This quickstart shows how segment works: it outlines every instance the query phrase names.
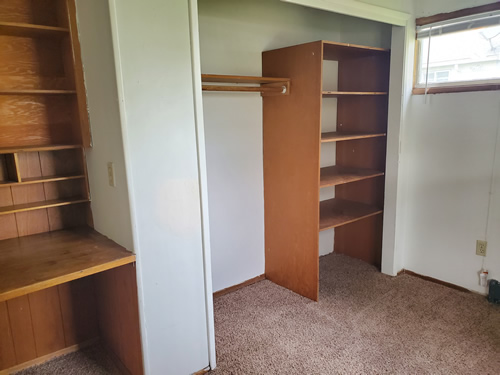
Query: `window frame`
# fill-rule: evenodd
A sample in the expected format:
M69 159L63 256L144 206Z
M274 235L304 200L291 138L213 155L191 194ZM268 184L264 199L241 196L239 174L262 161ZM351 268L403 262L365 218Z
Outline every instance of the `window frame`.
M462 82L440 83L433 83L433 85L427 88L418 86L418 61L420 49L418 40L416 37L415 46L414 73L413 80L413 95L419 95L432 94L449 93L500 90L500 80L496 79L486 80L481 80ZM416 18L416 26L423 26L434 23L488 12L500 10L500 3L493 3L486 5L464 9L448 13L442 13L427 17Z

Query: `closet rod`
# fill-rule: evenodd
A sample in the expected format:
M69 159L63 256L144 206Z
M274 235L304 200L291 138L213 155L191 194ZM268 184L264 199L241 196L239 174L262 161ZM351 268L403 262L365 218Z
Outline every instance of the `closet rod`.
M289 95L290 89L290 78L265 77L243 76L224 75L202 74L202 83L212 83L211 85L203 84L201 88L205 91L215 91L238 92L259 92L263 95ZM240 86L239 84L257 84L260 86ZM236 86L221 85L221 83L227 84L228 83L237 84Z

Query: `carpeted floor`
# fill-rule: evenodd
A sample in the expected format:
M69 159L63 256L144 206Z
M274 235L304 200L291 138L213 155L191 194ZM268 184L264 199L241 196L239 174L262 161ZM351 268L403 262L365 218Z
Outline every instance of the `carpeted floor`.
M500 375L500 307L491 305L481 296L460 292L407 275L403 275L393 278L383 275L366 263L340 255L333 254L320 259L320 302L314 303L268 281L264 281L215 299L215 325L218 367L210 374L219 375L285 374L289 375L322 374L465 374ZM100 347L96 346L52 360L44 364L22 371L18 375L92 375L119 374L111 360Z
M458 291L407 275L403 275L393 278L383 275L366 263L340 255L331 254L320 259L320 297L318 303L312 302L268 281L261 282L215 299L215 326L218 368L211 373L215 375L234 374L404 374L500 374L500 308L489 304L483 297Z
M105 350L99 345L95 345L73 353L67 354L49 361L43 364L32 367L16 373L16 375L102 375L119 375L121 374L115 366L112 360L107 354Z

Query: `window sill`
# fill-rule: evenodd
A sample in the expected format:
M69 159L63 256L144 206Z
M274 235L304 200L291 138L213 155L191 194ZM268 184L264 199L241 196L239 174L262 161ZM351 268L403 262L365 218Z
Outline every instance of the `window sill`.
M500 90L500 84L493 84L474 85L454 86L429 87L426 94L456 93L465 92L490 91ZM413 95L425 95L425 88L420 88L414 87L412 91Z

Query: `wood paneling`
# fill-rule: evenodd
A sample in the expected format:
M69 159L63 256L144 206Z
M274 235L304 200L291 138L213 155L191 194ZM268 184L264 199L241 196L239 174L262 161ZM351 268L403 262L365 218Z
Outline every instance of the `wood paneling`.
M381 264L381 260L383 215L379 214L378 215L366 218L348 225L339 227L335 229L335 253L344 254L364 261L380 268Z
M9 315L8 313L7 306L5 302L0 302L0 364L0 369L7 368L13 366L16 362L16 358L14 349L13 344L13 340L12 333L10 327Z
M1 147L12 147L38 145L61 144L69 144L73 143L73 136L70 124L72 120L70 98L66 96L20 95L0 95L0 133L2 134Z
M57 286L38 291L29 295L29 302L30 302L34 336L38 356L43 356L64 348L65 344L61 310Z
M0 371L13 367L22 368L22 364L29 364L36 360L55 353L61 354L65 353L64 349L71 348L75 344L85 343L96 338L99 332L93 279L89 277L58 286L46 289L30 294L0 302L0 326L2 334L0 336Z
M265 270L266 278L313 300L318 300L319 267L318 263L319 199L320 118L321 104L322 64L322 42L316 42L298 46L263 52L263 75L270 77L290 77L293 87L289 96L271 97L263 97L263 112L264 124L263 133L265 220Z
M123 266L95 275L98 306L98 315L102 338L105 342L107 346L115 355L126 369L133 375L139 375L143 374L143 367L138 306L135 264L131 264Z
M65 283L58 286L64 329L64 334L66 346L74 345L99 336L97 316L97 308L94 290L94 280L90 277L86 277L69 283Z
M6 301L8 308L10 320L10 326L13 333L13 342L17 360L16 364L26 362L37 357L35 341L29 300L27 295L19 297Z

